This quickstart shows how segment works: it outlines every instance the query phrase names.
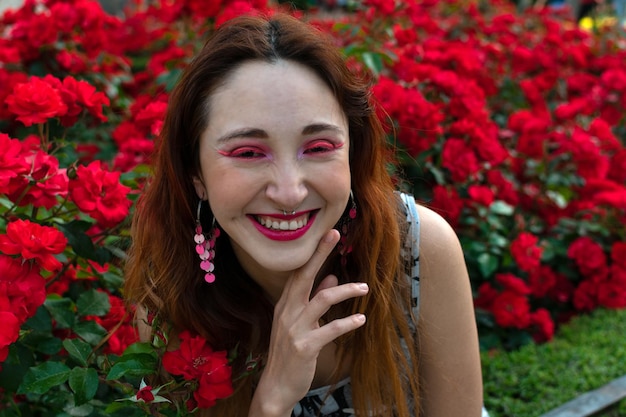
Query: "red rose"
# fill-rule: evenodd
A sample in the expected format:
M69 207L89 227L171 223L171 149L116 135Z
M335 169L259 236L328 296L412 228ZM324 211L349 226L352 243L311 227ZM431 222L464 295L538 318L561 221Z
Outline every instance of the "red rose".
M574 292L573 299L573 303L575 308L580 311L591 311L598 306L597 299L597 283L590 280L585 280L578 285Z
M597 291L597 298L600 305L604 307L617 309L626 307L626 289L622 283L612 281L601 281L598 286Z
M545 308L540 308L531 314L531 324L536 330L533 337L536 342L540 343L548 341L552 339L554 335L554 328L555 330L554 322L551 317L549 312Z
M211 370L203 373L199 381L199 385L197 389L194 393L194 397L196 400L199 408L209 408L216 404L216 400L229 397L233 393L233 389L231 380L232 376L232 370L228 363L227 352L217 352L207 358L210 364L207 364L207 368Z
M522 232L511 242L510 251L516 263L517 263L522 271L529 272L537 268L540 264L540 260L542 255L543 249L537 245L538 239L535 235L527 232Z
M431 204L434 210L435 210L454 226L457 224L462 210L464 206L463 200L459 196L455 188L447 188L443 186L437 185L433 189L433 198Z
M498 295L498 291L488 282L484 282L479 286L478 290L478 294L474 300L474 303L477 308L481 308L487 310L491 310L493 302Z
M19 331L22 323L18 319L11 311L0 311L0 323L3 323L0 327L0 362L4 361L8 355L8 347L18 339L19 335Z
M626 183L626 149L623 149L613 154L611 158L609 171L608 178L613 180L619 183Z
M231 377L232 370L229 364L226 351L215 352L206 344L206 340L199 336L191 336L190 332L184 331L179 334L180 346L177 350L166 352L163 356L162 362L165 370L174 375L182 375L185 380L198 380L198 387L194 394L194 398L200 408L207 408L213 406L216 400L230 396L233 392Z
M0 293L6 297L5 301L10 302L11 308L5 310L10 311L15 314L17 318L23 322L30 317L35 314L36 310L42 305L45 300L46 295L45 288L46 283L44 278L41 276L39 268L28 263L23 263L21 259L0 255ZM4 309L0 305L0 310Z
M10 191L6 193L12 201L19 201L19 206L25 206L31 204L36 207L43 207L50 209L58 203L57 196L66 197L68 186L68 179L66 173L66 169L59 169L59 162L55 157L39 150L24 158L30 170L24 174L23 181L14 181Z
M577 239L569 246L567 256L574 260L579 269L584 276L593 276L599 269L606 268L607 264L606 256L601 246L586 235Z
M530 289L524 280L510 273L500 273L495 275L496 281L502 286L505 291L511 291L519 295L527 295L531 293Z
M557 273L552 270L549 266L540 266L529 273L529 285L531 290L531 294L535 297L544 297L555 287L558 281Z
M618 264L612 264L610 268L610 280L619 284L626 288L626 267L623 266Z
M458 139L448 139L444 144L442 152L442 159L441 166L449 170L453 181L458 182L464 182L472 178L476 174L479 169L478 161L476 156L472 149L466 144L464 140Z
M483 206L488 207L493 203L495 196L493 192L490 187L481 185L472 185L468 187L468 194L473 201Z
M519 202L519 196L517 192L513 183L504 177L501 171L497 170L491 170L487 172L486 177L488 183L495 187L496 191L496 195L497 199L501 200L511 205L516 206Z
M495 299L492 306L492 310L496 323L502 327L512 327L520 329L527 328L530 324L530 308L527 297L512 291L508 290L498 295Z
M86 166L79 166L76 171L76 178L69 182L70 197L80 210L94 218L104 227L113 226L120 222L127 216L131 202L127 197L130 188L121 184L119 180L121 173L107 171L101 161L97 160Z
M67 240L63 234L55 228L41 225L25 220L19 219L8 224L6 230L6 235L0 236L0 251L9 255L15 255L20 254L25 260L33 259L43 268L49 271L55 271L61 268L61 263L52 255L62 253L67 245Z
M154 401L155 397L151 390L152 390L152 386L145 386L139 390L136 395L137 400L141 400L147 403Z
M132 344L139 341L138 333L134 326L127 324L123 324L114 329L113 333L109 332L110 336L105 347L105 352L117 355L120 355Z
M0 149L3 149L0 153L0 193L8 193L8 186L13 178L15 178L29 171L30 167L25 158L22 152L22 143L17 139L11 139L7 134L0 133Z
M67 112L67 107L63 101L59 92L49 84L41 79L36 77L31 77L27 83L21 83L16 85L12 93L6 99L9 111L13 114L17 116L17 120L21 121L26 126L46 122L51 118L62 116Z

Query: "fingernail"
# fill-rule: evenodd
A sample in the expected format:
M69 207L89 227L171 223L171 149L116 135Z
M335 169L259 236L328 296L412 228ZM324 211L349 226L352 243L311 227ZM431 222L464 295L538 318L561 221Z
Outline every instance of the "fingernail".
M365 291L367 291L369 288L367 284L365 283L359 283L358 286L359 289Z
M366 320L366 316L363 314L357 314L355 318L356 318L357 321L361 322L365 322Z

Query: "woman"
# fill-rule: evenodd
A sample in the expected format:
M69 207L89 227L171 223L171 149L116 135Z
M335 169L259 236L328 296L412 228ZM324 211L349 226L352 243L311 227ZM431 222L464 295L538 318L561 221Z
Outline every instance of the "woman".
M366 83L348 71L341 55L321 33L290 16L276 15L270 18L240 17L219 28L187 69L170 99L153 178L137 208L125 292L127 299L156 313L178 332L187 330L205 337L214 350L238 350L233 366L234 393L204 412L212 416L426 416L431 417L480 416L482 400L481 374L471 292L460 245L449 225L431 210L416 205L412 197L395 192L387 167L384 131L376 117ZM262 369L249 375L244 371L248 357L261 357Z

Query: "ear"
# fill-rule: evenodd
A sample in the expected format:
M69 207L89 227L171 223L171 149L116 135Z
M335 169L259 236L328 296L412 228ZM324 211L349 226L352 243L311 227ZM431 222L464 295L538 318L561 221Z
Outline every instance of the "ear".
M205 200L207 199L205 186L201 178L197 176L193 176L193 184L197 195L201 200Z

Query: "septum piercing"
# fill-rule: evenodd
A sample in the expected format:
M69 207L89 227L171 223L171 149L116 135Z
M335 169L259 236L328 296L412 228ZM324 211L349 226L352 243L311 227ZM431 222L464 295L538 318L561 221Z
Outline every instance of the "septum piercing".
M283 209L282 211L285 216L288 214L293 215L297 212L294 210L289 213Z

